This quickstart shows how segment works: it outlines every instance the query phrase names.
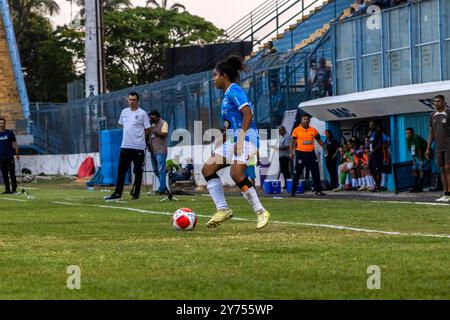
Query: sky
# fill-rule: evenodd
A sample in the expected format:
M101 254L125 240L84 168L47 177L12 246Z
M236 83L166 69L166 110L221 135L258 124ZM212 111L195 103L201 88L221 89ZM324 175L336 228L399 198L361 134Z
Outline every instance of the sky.
M191 13L202 17L209 21L214 23L217 27L225 29L231 26L235 22L257 7L266 0L186 0L178 0L176 1L186 6L187 10ZM70 6L70 1L66 0L55 0L61 6L61 14L51 18L55 25L69 24L71 13ZM146 0L132 0L133 6L145 6ZM73 4L73 15L77 13L77 8ZM169 0L169 5L175 2L174 0ZM238 14L236 8L240 9ZM226 2L226 6L222 5Z

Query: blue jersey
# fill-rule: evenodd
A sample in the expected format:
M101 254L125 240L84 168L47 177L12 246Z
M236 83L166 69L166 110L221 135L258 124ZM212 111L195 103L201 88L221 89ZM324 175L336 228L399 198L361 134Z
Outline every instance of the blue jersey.
M227 138L231 139L236 142L242 127L243 118L240 110L244 107L248 105L253 112L253 108L243 89L237 84L233 83L226 91L221 106L221 111L224 122L225 129L227 130ZM255 121L253 118L250 127L246 135L246 140L259 147L259 137Z

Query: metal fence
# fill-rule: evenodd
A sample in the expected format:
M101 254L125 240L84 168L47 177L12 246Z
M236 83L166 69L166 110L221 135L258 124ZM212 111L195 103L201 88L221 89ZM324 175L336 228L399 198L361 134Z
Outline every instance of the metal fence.
M212 71L184 76L180 76L159 82L130 88L87 99L72 101L65 104L50 104L32 103L30 107L32 124L39 129L34 132L41 144L52 140L52 146L41 145L41 153L62 153L67 154L99 151L99 131L119 128L118 121L122 109L127 108L127 96L130 91L136 91L141 95L140 106L147 111L156 109L169 124L171 134L176 129L185 129L192 133L194 129L194 121L201 121L203 131L212 128L222 129L223 125L220 110L221 100L223 93L215 88L212 81ZM301 102L309 98L309 90L306 82L309 70L308 59L323 57L330 59L330 39L327 35L297 52L275 54L262 58L258 57L248 61L248 70L241 75L241 84L248 94L254 106L256 121L260 129L272 129L280 125L285 111L296 109ZM39 137L43 132L52 137ZM171 141L173 147L178 141Z

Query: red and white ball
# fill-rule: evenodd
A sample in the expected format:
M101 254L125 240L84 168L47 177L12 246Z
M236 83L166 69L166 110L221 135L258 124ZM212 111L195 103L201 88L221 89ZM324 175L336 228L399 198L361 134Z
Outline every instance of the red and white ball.
M178 209L174 214L172 220L172 225L174 229L181 231L188 231L192 230L196 227L197 223L197 218L195 213L191 209L185 208L181 208L183 209Z

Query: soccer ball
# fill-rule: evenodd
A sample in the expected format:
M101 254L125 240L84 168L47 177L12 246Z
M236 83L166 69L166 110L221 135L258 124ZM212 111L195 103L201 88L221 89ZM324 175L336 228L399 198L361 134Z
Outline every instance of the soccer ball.
M197 224L197 218L194 212L190 209L186 208L181 208L183 209L178 209L174 214L172 220L172 225L174 229L181 231L189 231L194 229Z

